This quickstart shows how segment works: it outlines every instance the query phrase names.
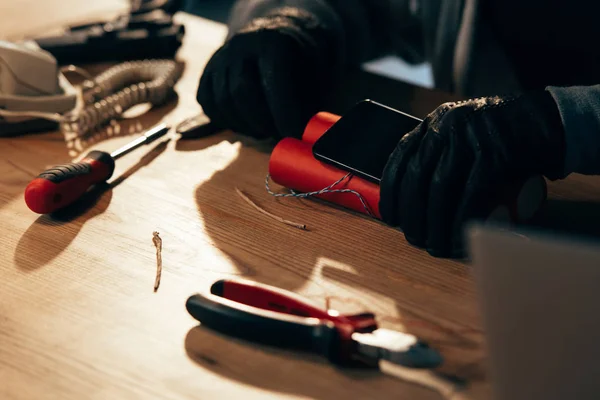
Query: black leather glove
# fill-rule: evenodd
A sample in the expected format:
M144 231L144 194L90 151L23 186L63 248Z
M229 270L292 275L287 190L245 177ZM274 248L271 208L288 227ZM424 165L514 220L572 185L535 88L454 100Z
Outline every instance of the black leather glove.
M319 109L319 102L324 91L330 87L333 77L340 65L341 50L336 31L325 26L313 15L300 9L287 7L278 9L264 17L255 19L247 26L232 36L213 56L206 67L198 88L197 99L213 123L222 128L227 128L259 138L274 136L301 136L304 127L308 121Z
M464 255L463 226L469 220L486 218L496 206L502 190L512 183L539 174L554 180L563 176L565 154L564 131L556 103L549 92L541 91L513 97L489 97L442 105L433 112L415 129L403 137L386 165L381 183L380 210L384 221L391 225L400 227L411 244L426 248L431 255L460 257Z

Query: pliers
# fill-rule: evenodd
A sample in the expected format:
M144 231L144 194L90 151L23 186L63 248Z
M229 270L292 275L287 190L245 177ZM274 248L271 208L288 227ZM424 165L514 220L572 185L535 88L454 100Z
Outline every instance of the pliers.
M195 294L188 298L186 305L188 312L204 326L227 335L274 346L313 352L324 356L334 364L347 365L360 363L377 366L379 361L387 361L404 367L429 369L437 367L443 363L440 353L412 335L392 330L378 328L374 314L340 315L336 310L325 310L317 308L298 295L278 288L250 281L249 280L220 280L212 284L209 295Z

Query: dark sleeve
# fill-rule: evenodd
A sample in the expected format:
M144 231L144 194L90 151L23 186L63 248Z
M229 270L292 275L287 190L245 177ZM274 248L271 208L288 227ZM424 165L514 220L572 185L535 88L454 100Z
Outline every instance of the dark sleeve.
M390 31L397 36L398 32L406 31L409 36L415 35L415 18L411 15L410 6L415 1L407 0L237 0L231 14L229 24L229 32L230 36L242 28L252 19L264 16L280 7L296 7L312 13L319 21L329 28L335 31L340 41L339 46L345 50L345 61L347 65L355 65L392 51ZM407 46L406 50L395 48L407 62L420 62L415 55L414 42L421 42L421 37L410 38L406 37L404 41Z
M566 153L565 158L565 169L564 174L577 173L591 175L600 175L600 85L584 87L549 87L548 89L556 101L562 118L565 134Z

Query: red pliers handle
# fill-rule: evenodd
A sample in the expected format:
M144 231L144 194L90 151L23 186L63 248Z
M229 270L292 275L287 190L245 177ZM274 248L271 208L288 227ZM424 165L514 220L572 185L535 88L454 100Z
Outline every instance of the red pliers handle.
M410 335L397 332L378 329L374 314L341 315L333 310L323 310L312 305L296 294L280 289L246 280L219 280L211 286L210 295L195 294L188 299L186 305L188 312L205 326L228 335L275 346L315 352L324 356L332 362L338 364L346 364L358 361L374 364L380 359L387 359L393 362L411 367L430 368L438 366L442 361L438 353Z

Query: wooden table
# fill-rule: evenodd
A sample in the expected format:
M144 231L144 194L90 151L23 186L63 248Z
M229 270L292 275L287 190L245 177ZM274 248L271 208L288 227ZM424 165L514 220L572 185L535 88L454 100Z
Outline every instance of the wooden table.
M84 202L70 212L53 217L35 215L26 208L22 196L25 184L43 169L71 158L59 132L0 140L0 383L0 399L261 398L355 398L438 399L437 393L372 371L340 370L317 358L233 340L198 326L183 307L189 294L207 291L211 283L219 278L241 276L295 291L323 304L326 296L337 296L331 303L345 312L368 309L382 316L382 325L418 333L440 349L448 361L445 370L473 380L470 398L488 398L476 294L467 265L453 260L435 259L407 244L401 233L373 220L309 200L275 199L264 191L269 152L242 136L227 132L201 140L178 140L176 136L135 152L120 160L110 187L95 201ZM93 148L110 150L131 139L132 135L161 121L173 124L200 111L194 96L203 66L226 34L223 26L191 16L179 15L188 30L179 57L185 64L185 73L177 86L178 100L138 118L121 121L121 134L97 137ZM332 111L341 111L356 100L368 96L422 116L449 96L372 76L353 79L332 103ZM589 227L600 226L594 200L600 199L600 186L595 178L576 177L550 187L553 200L543 220L575 226L578 214ZM268 211L308 225L310 232L280 225L258 213L235 194L237 186ZM156 265L152 231L159 231L163 241L163 271L160 289L153 293ZM571 204L581 211L561 220L558 215Z

